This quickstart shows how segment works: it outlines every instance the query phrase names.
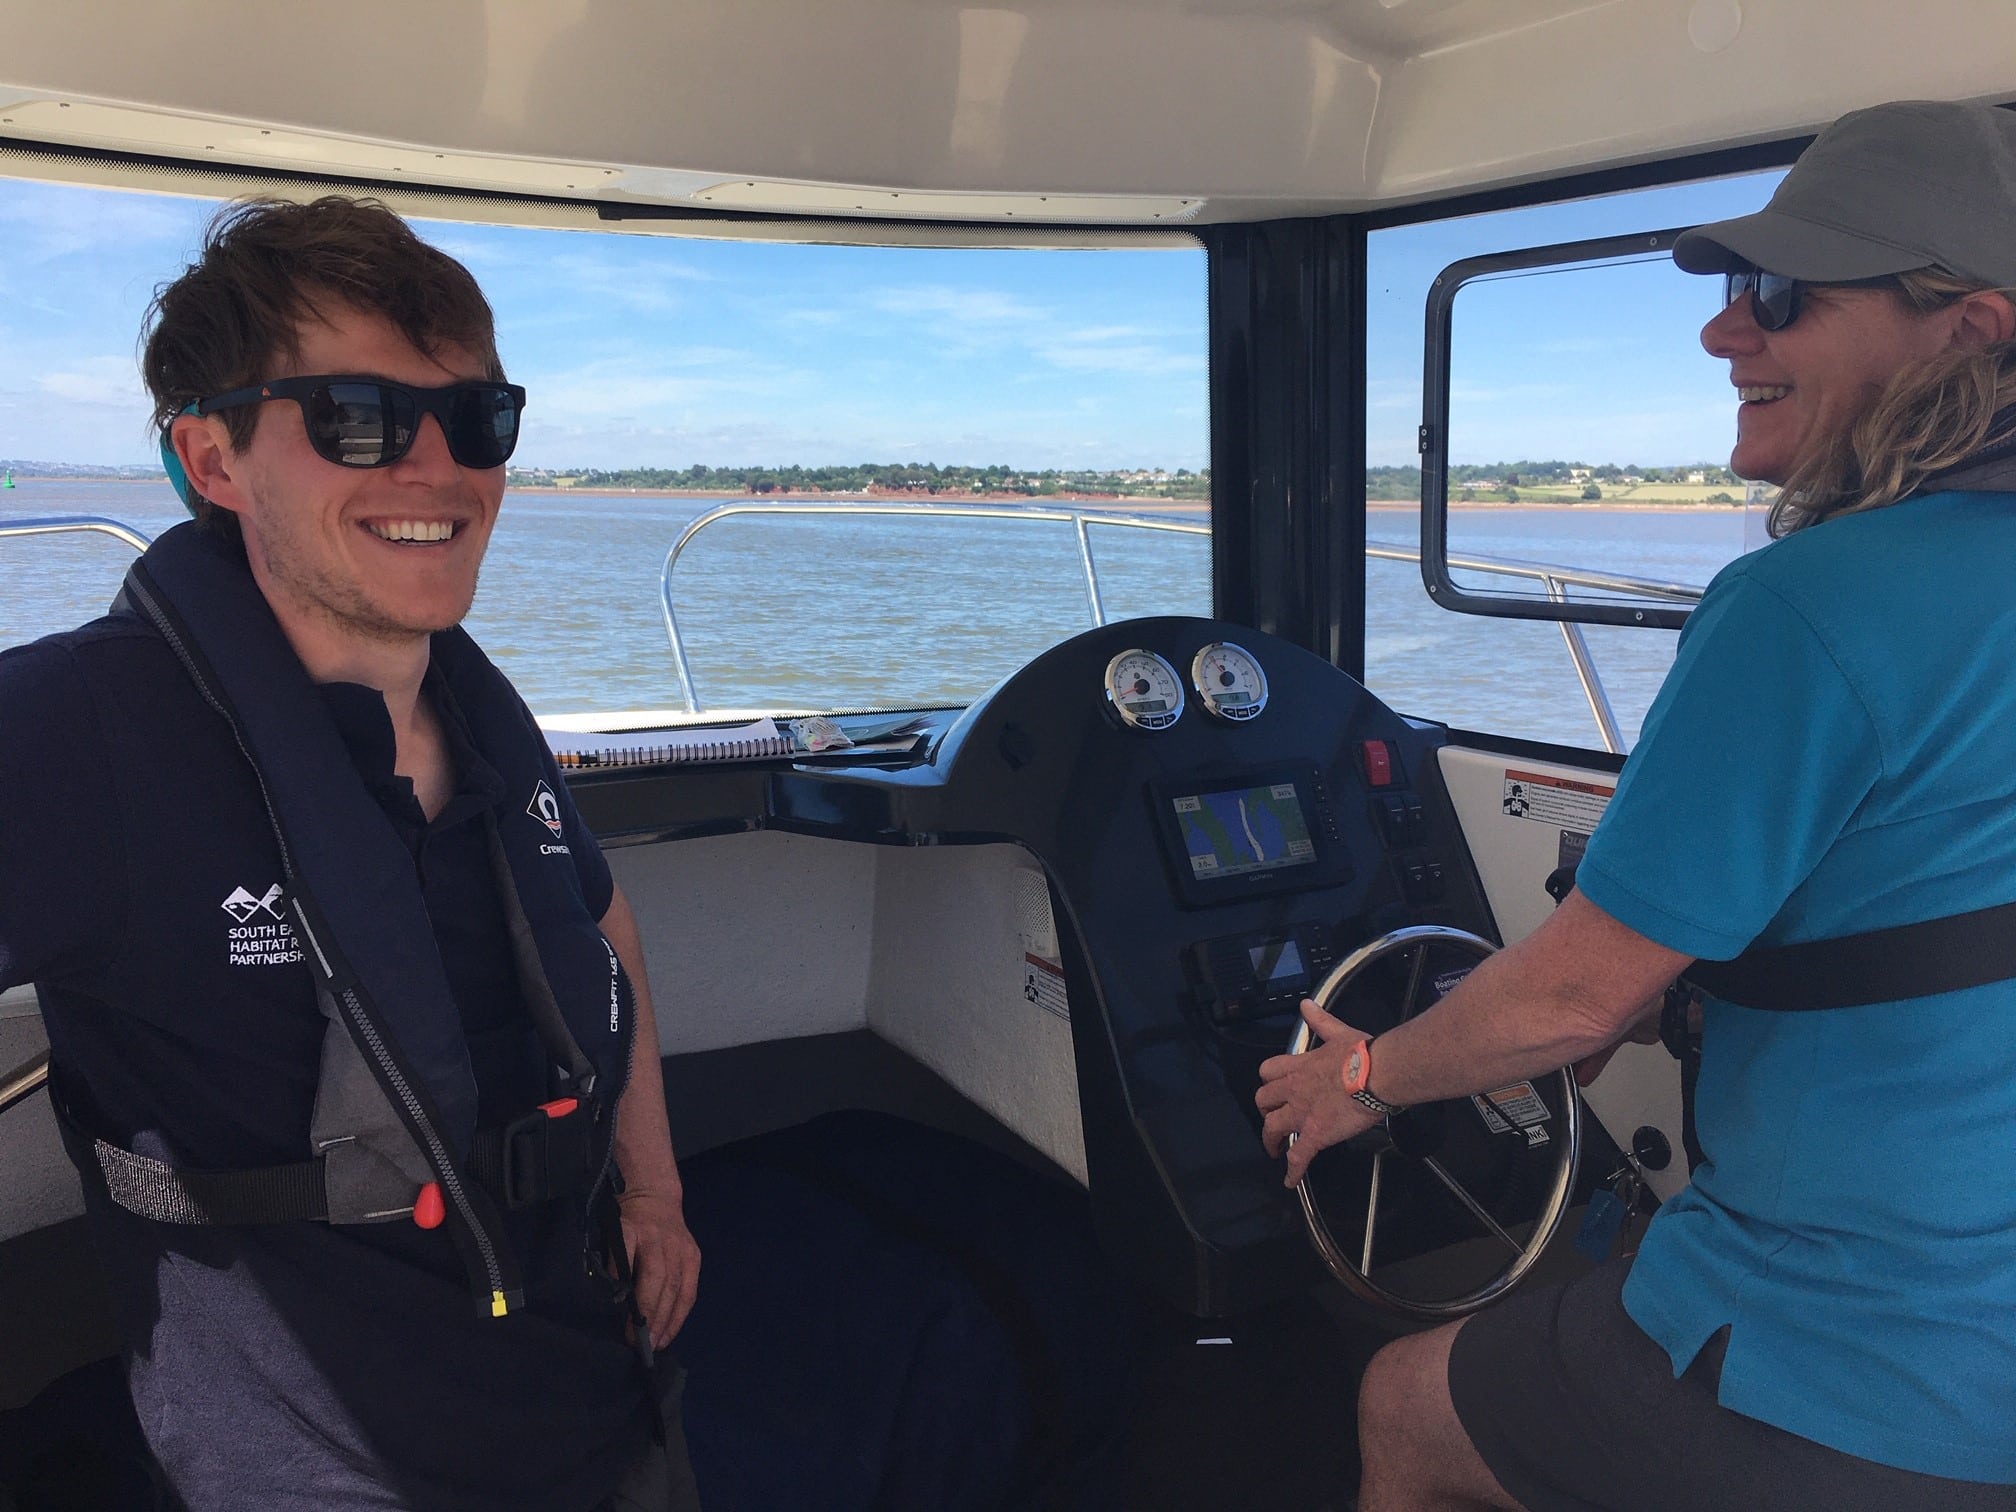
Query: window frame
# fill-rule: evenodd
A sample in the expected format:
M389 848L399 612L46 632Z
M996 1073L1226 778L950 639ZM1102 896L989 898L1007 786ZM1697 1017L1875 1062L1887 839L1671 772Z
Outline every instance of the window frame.
M1650 601L1626 603L1544 599L1521 595L1484 593L1463 587L1453 577L1448 562L1449 423L1455 299L1466 286L1502 274L1602 266L1668 252L1688 227L1676 227L1472 256L1447 265L1432 281L1426 307L1422 420L1418 437L1421 461L1420 564L1424 588L1440 608L1489 617L1678 630L1693 609Z

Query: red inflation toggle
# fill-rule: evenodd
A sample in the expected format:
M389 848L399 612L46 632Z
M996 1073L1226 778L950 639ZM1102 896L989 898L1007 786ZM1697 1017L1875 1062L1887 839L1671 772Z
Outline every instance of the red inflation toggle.
M578 1098L568 1097L549 1101L538 1106L551 1119L565 1118L575 1112L579 1105Z
M419 1189L413 1211L413 1220L418 1227L429 1230L439 1227L445 1219L445 1205L438 1183L429 1182Z

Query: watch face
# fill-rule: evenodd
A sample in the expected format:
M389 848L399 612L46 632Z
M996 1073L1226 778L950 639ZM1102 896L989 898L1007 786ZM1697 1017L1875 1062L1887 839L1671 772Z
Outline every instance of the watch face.
M1362 1046L1354 1049L1348 1058L1344 1076L1345 1084L1348 1091L1355 1092L1362 1088L1365 1078L1365 1054Z

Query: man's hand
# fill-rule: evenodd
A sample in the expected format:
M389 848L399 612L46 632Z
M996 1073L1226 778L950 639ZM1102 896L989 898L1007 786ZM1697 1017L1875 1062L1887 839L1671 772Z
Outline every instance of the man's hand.
M680 1330L694 1303L701 1260L699 1249L686 1225L680 1200L651 1192L627 1191L620 1200L621 1228L629 1256L637 1305L649 1329L654 1349L663 1349Z
M1277 1055L1260 1066L1261 1083L1254 1100L1264 1114L1263 1137L1268 1154L1278 1156L1287 1149L1287 1187L1298 1187L1312 1161L1321 1150L1355 1136L1379 1122L1379 1116L1343 1091L1342 1070L1347 1053L1366 1035L1320 1009L1311 999L1300 1003L1301 1016L1323 1043L1299 1055ZM1293 1148L1287 1148L1290 1134L1296 1136Z

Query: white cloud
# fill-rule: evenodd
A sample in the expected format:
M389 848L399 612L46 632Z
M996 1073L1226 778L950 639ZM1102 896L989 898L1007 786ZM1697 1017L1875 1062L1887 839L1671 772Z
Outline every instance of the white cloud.
M1147 333L1116 327L1065 333L1038 341L1033 348L1034 355L1053 366L1068 371L1146 377L1204 374L1207 359L1202 351L1171 350L1143 338Z
M36 387L48 394L75 403L145 413L150 405L131 357L99 356L74 361L67 369L41 374L34 379Z
M867 300L870 307L891 315L949 320L965 326L1025 325L1050 322L1050 311L1004 291L940 285L886 287L871 293Z
M650 259L609 255L609 248L541 254L531 247L509 246L476 238L429 236L430 243L465 265L499 307L522 279L535 285L528 298L508 303L566 305L570 302L603 302L638 314L667 314L687 306L693 286L715 282L714 274L667 258ZM579 317L578 307L565 310L568 323Z
M0 198L0 234L6 241L9 261L15 265L48 263L87 253L101 255L111 247L130 249L157 242L170 243L176 250L194 254L202 225L215 208L211 203L146 194L41 185ZM164 263L160 270L162 278L172 277L179 269Z

